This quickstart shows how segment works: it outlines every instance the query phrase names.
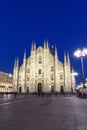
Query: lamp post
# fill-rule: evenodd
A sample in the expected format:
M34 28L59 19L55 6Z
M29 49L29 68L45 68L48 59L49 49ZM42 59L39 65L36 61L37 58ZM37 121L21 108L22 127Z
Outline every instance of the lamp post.
M85 57L87 54L87 49L85 48L81 48L83 49L77 49L74 54L74 56L78 57L79 58L80 56L81 62L82 72L82 76L83 88L85 88L85 83L84 70L83 57Z
M78 76L78 73L76 72L71 72L71 91L73 92L74 89L76 84L74 79L74 81L73 82L73 77Z

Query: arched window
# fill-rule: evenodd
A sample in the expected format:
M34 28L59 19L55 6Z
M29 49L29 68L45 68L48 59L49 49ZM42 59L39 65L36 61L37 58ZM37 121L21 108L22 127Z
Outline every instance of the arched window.
M63 75L60 75L60 80L64 79L63 78Z
M51 66L51 71L54 71L54 68L55 67Z
M41 69L39 69L38 72L38 74L41 74Z
M55 76L51 75L51 80L54 80L54 77Z
M42 58L43 57L39 56L39 63L42 63Z
M27 77L27 81L29 81L29 77Z
M19 82L23 81L22 80L22 76L20 74L19 76Z
M28 67L27 72L28 73L30 73L30 69Z

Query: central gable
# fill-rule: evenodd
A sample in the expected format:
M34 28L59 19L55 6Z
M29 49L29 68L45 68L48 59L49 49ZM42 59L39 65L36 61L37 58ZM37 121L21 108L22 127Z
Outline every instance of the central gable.
M37 49L38 52L41 52L43 50L42 46L39 46Z

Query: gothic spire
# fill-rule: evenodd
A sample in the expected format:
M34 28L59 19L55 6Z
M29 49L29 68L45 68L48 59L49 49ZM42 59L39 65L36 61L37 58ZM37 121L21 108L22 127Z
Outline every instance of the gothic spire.
M57 55L57 49L55 44L55 55Z
M48 49L47 48L49 47L48 42L48 40L44 40L44 48Z
M17 58L16 62L16 66L19 67L19 59Z
M67 60L69 66L70 64L69 52L67 50Z
M24 59L26 59L26 51L25 49L24 55Z
M31 50L34 50L34 42L32 40L32 45Z
M33 46L33 50L36 50L36 42L34 40Z
M56 56L58 60L58 55L56 45L55 46L55 58Z
M49 46L48 39L46 43L47 49Z
M67 61L66 52L64 50L64 63L68 62Z
M16 67L17 63L17 59L15 57L14 67Z
M44 40L44 48L46 48L46 40Z

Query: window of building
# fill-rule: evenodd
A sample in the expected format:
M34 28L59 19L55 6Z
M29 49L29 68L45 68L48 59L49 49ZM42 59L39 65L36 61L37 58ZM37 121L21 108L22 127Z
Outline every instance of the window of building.
M63 78L63 75L60 75L60 80L64 79Z
M29 77L27 77L27 81L29 81Z
M27 72L28 73L30 73L30 69L28 67Z
M51 80L54 80L54 78L52 74L51 76Z
M51 71L54 71L54 68L55 67L51 66Z
M41 69L39 69L38 72L38 74L41 74Z
M43 57L39 56L39 63L42 63L42 58Z
M22 76L20 74L19 78L19 82L22 80Z

